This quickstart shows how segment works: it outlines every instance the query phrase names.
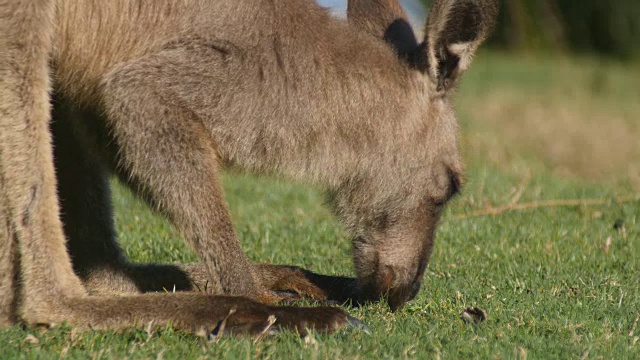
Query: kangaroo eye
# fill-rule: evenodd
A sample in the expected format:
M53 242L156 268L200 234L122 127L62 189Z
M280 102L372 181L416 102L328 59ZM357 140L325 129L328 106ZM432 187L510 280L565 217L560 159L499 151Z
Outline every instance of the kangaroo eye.
M461 180L460 174L457 173L450 169L448 169L449 185L448 194L448 198L447 200L458 194L460 191L462 181Z
M434 205L439 211L449 200L460 192L461 182L461 178L459 174L455 172L448 168L447 169L448 184L447 186L446 195L443 197L438 199L434 199Z
M443 209L446 204L446 200L441 200L443 201L436 201L434 204L434 210L439 211L443 210Z

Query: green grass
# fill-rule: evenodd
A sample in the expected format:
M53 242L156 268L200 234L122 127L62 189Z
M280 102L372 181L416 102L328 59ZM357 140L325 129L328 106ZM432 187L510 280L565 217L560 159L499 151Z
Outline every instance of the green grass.
M526 358L530 359L577 358L640 359L640 325L629 335L635 319L640 313L640 202L586 207L545 207L490 216L459 219L459 215L488 206L508 203L523 183L524 189L520 202L548 199L612 198L631 193L629 186L602 185L594 180L561 177L549 162L537 158L534 151L514 162L496 163L468 150L468 181L462 194L449 206L439 228L436 246L419 297L401 311L391 314L385 304L375 304L359 308L348 308L349 313L367 323L373 333L343 331L331 336L318 334L302 339L291 333L259 340L227 337L215 343L169 329L148 333L141 329L122 333L103 331L77 333L66 327L46 331L16 327L0 332L1 358L56 358L63 354L69 358L298 358L304 359L377 358ZM238 234L249 257L255 261L302 265L318 272L334 274L353 274L349 241L337 222L323 205L322 193L302 185L229 173L224 179L226 193ZM120 187L115 188L116 217L120 240L129 257L136 261L176 262L197 260L173 229ZM482 68L493 67L497 73L507 65L512 73L523 72L523 77L499 78L497 86L516 90L519 81L529 82L524 64L498 56L498 64L480 63ZM471 305L487 311L488 321L477 324L466 324L460 318L460 313ZM474 113L463 107L460 112L464 135L473 130ZM484 76L470 77L460 93L462 106L474 92L475 80ZM529 181L523 182L523 168L529 168L532 174ZM616 222L622 222L625 231L613 228ZM500 141L500 129L495 127L496 141ZM551 77L534 81L557 81ZM608 237L611 245L605 250Z

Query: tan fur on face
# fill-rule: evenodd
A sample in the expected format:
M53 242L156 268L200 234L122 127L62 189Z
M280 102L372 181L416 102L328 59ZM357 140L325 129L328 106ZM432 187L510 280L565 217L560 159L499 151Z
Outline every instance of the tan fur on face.
M157 327L169 323L196 333L213 331L224 318L233 331L259 333L270 315L277 315L276 327L304 330L303 325L331 331L348 322L343 310L328 308L302 309L265 306L291 295L363 300L387 295L393 309L414 297L429 256L440 211L459 186L461 166L457 148L456 121L445 90L434 95L433 84L454 80L459 72L455 62L445 62L447 73L428 71L433 46L456 46L458 26L468 12L483 12L471 5L435 21L428 44L417 44L396 1L351 2L348 22L335 19L310 0L139 0L87 1L0 0L0 126L0 291L0 325L21 321L31 324L53 324L65 321L78 326L118 328L153 321ZM252 265L240 249L218 178L224 166L257 173L280 174L326 187L337 213L353 237L358 280L323 276L295 268ZM199 266L128 264L115 240L108 180L113 173L174 223L203 261ZM485 34L490 19L474 24L474 46L463 53L468 60ZM206 283L207 292L235 297L188 293L164 294L137 294L167 289L192 290ZM450 1L436 1L434 9L446 8ZM49 100L53 103L53 121L50 125ZM50 98L49 71L54 79Z

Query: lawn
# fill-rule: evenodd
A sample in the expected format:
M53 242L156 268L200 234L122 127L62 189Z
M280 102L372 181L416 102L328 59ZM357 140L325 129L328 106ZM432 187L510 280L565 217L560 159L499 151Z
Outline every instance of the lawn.
M314 334L302 339L291 333L263 339L223 337L217 343L168 329L151 332L136 329L125 333L102 331L78 333L64 326L47 331L17 327L0 331L3 358L162 358L280 358L331 359L418 358L639 359L640 351L640 200L628 200L640 191L640 67L586 59L546 58L513 58L501 54L483 53L468 73L456 98L467 165L467 182L461 195L449 206L439 228L436 246L426 273L423 289L415 300L398 313L391 313L385 304L374 304L360 308L347 308L349 313L369 324L371 335L361 331L341 331L334 335ZM238 174L227 174L223 181L237 231L248 256L254 261L301 265L320 273L353 274L349 239L323 204L322 192L299 184ZM131 259L142 262L197 261L173 228L116 184L115 199L119 239ZM489 319L477 324L464 323L459 314L469 306L485 310ZM597 199L594 205L551 206L546 201ZM530 208L487 215L476 211L530 203Z

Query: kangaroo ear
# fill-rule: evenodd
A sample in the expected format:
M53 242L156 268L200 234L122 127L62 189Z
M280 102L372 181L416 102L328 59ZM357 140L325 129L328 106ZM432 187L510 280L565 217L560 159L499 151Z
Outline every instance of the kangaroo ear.
M408 21L407 15L397 0L349 0L347 8L347 17L349 22L355 26L369 33L378 38L383 39L390 45L401 58L408 59L413 55L419 46L414 33Z
M447 91L453 87L460 74L468 68L477 49L490 33L495 24L498 12L498 0L435 0L429 14L426 25L424 47L426 52L425 67L436 86L436 91Z

